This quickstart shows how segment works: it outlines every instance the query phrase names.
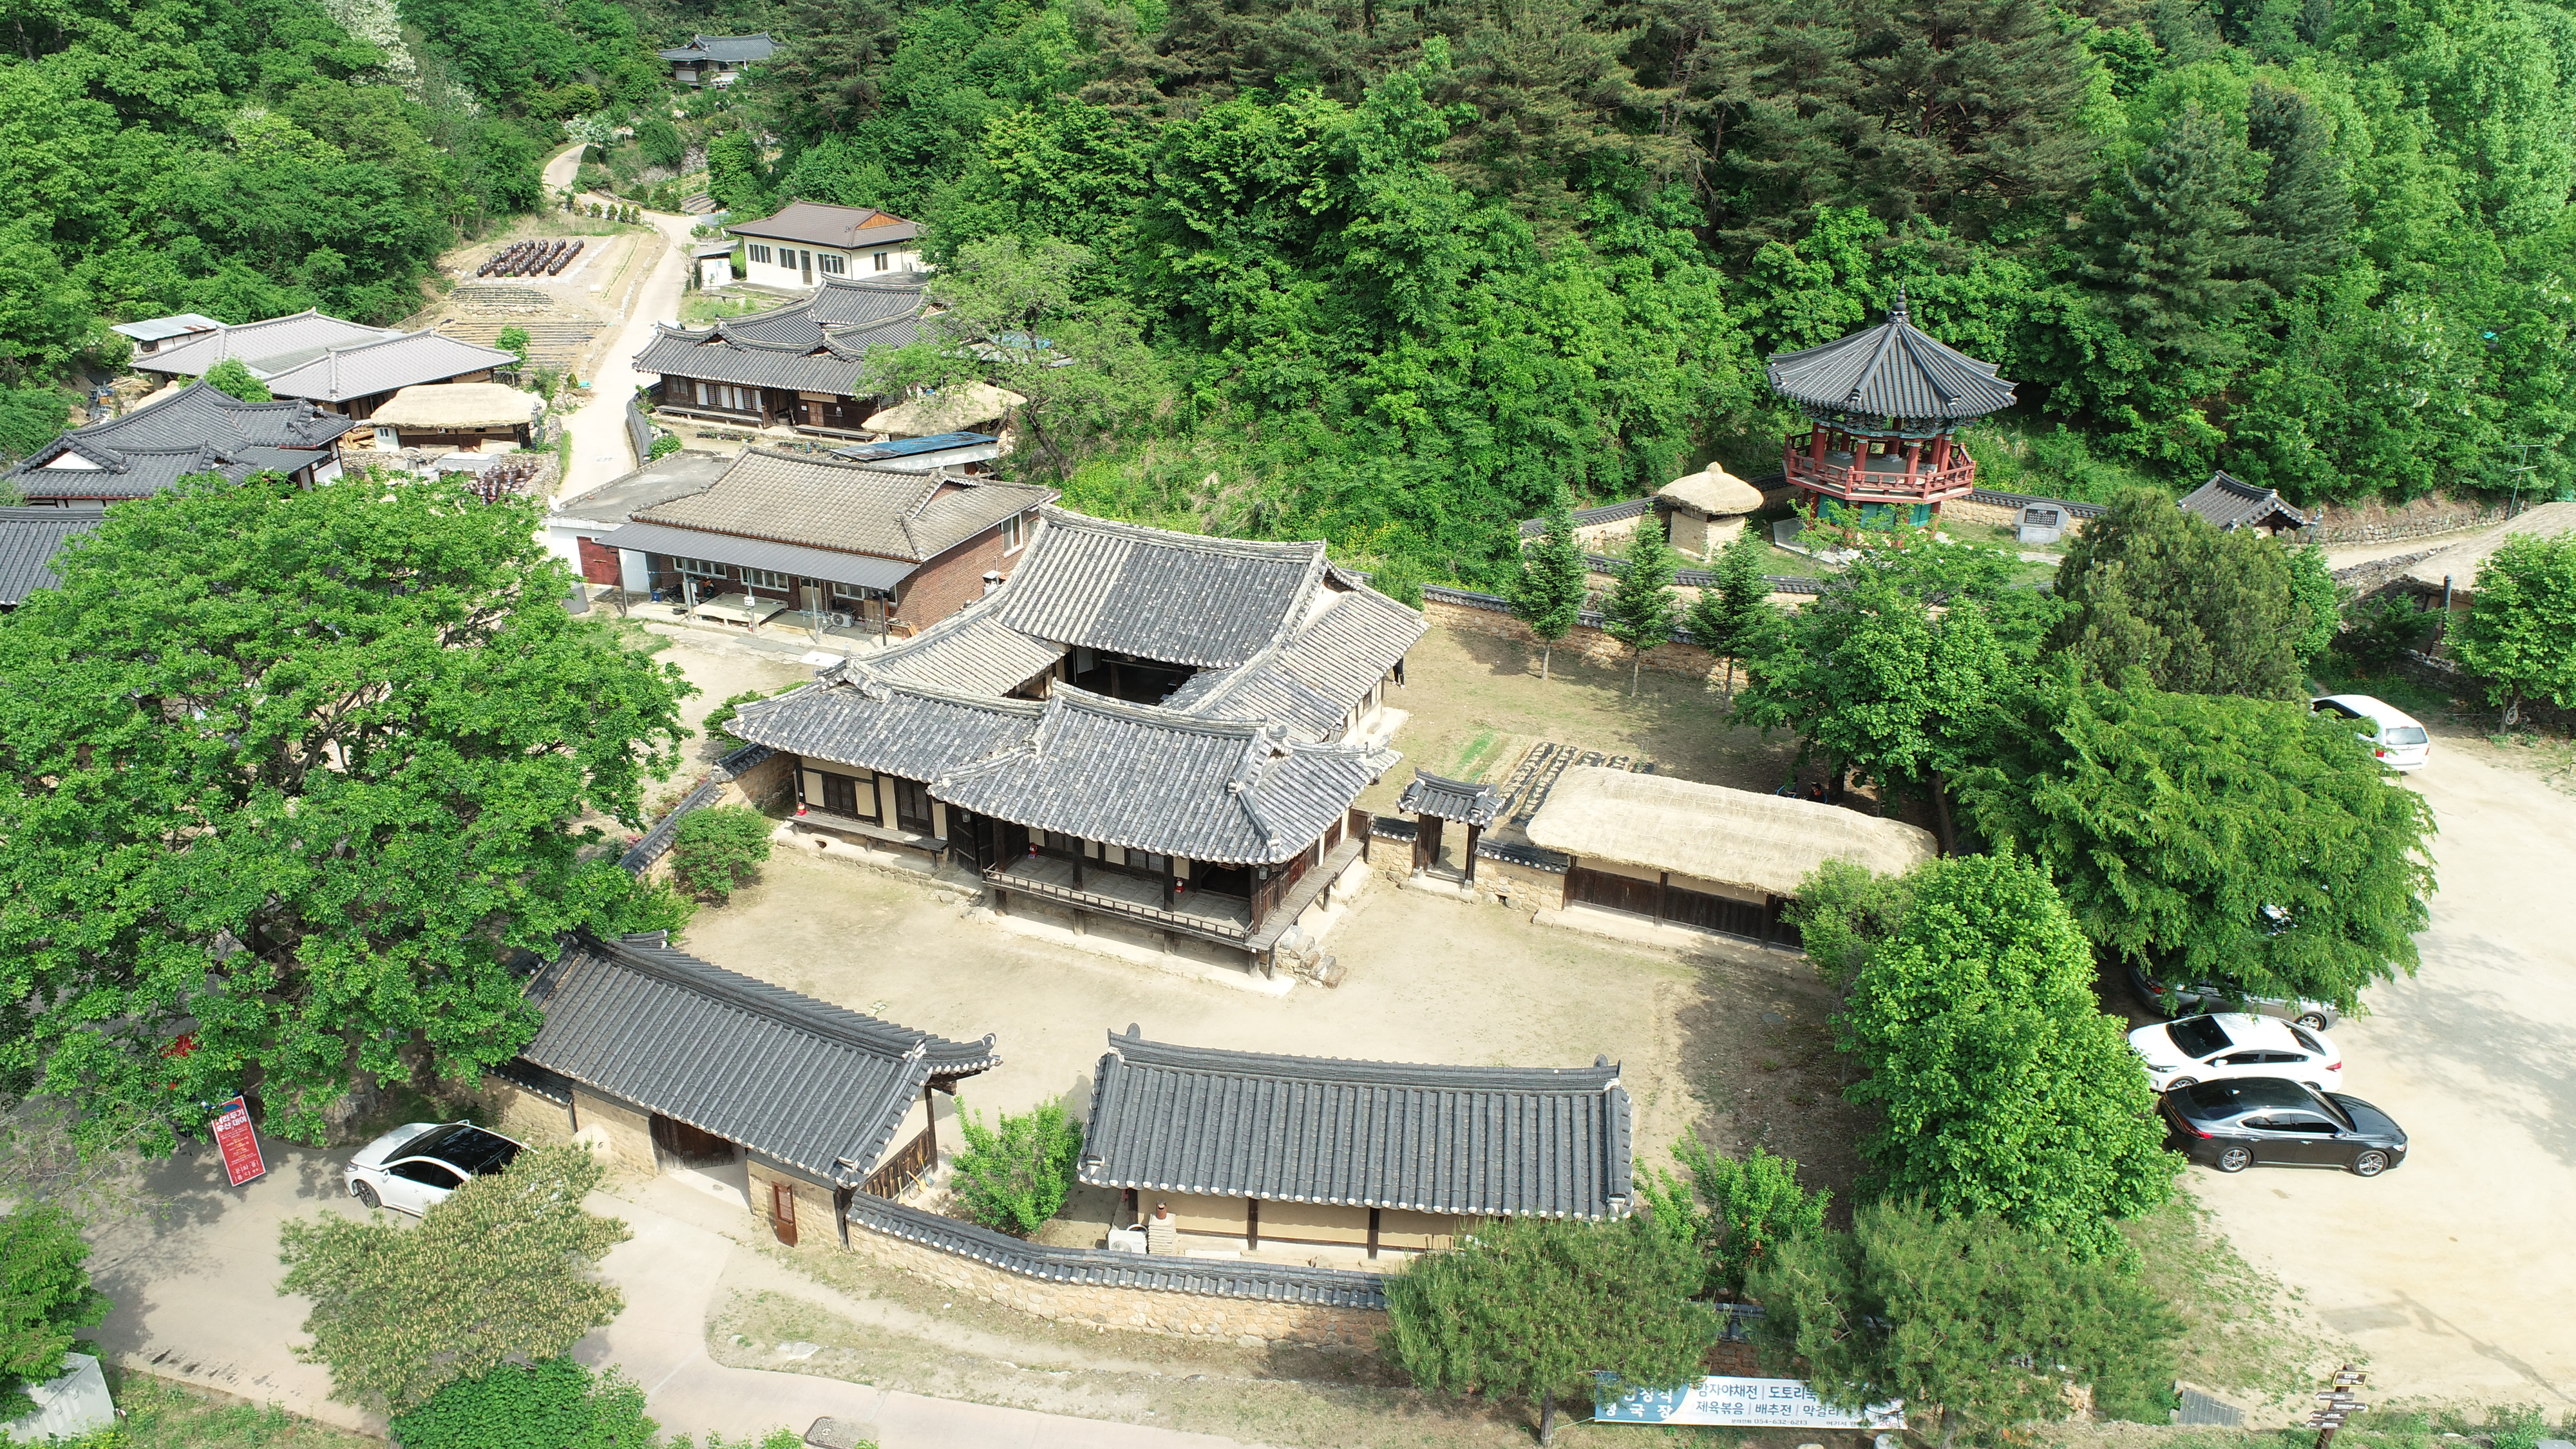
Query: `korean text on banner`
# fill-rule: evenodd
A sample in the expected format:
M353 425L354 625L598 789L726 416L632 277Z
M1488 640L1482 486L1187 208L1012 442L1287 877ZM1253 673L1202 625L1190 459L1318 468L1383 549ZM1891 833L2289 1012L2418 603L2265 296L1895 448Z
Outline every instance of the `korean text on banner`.
M256 1137L256 1131L248 1112L245 1099L237 1096L219 1108L213 1129L231 1185L238 1187L265 1174L266 1168Z
M1873 1405L1858 1414L1823 1403L1803 1382L1788 1379L1711 1376L1678 1388L1633 1390L1616 1399L1597 1399L1595 1420L1607 1423L1628 1423L1834 1429L1902 1429L1904 1422L1902 1401Z

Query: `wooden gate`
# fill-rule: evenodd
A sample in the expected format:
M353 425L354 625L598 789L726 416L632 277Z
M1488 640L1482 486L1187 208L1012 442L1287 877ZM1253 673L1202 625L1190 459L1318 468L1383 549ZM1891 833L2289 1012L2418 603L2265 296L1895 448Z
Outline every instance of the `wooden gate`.
M650 1133L655 1146L666 1160L678 1165L694 1167L728 1164L733 1160L734 1145L728 1140L665 1116L654 1114L650 1120Z

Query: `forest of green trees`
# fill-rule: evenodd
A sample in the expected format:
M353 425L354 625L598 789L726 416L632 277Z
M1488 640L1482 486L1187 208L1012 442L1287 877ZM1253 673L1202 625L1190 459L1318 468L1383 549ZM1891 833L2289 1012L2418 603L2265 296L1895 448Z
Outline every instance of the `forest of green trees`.
M0 369L38 380L107 345L102 322L189 307L233 320L309 304L376 320L410 310L425 263L460 232L540 202L537 167L576 113L637 120L667 92L651 49L695 31L775 30L781 56L692 119L721 201L752 214L794 197L884 206L920 221L950 274L1019 296L1025 326L1082 338L1105 371L1030 465L1062 474L1072 502L1119 515L1218 531L1310 536L1461 579L1492 578L1510 530L1562 486L1591 499L1634 494L1708 458L1760 472L1789 422L1761 384L1761 357L1850 331L1905 285L1918 322L2021 382L2021 406L1970 435L1990 483L2086 497L2140 482L2178 491L2218 466L2309 501L2507 486L2560 494L2576 483L2565 394L2576 246L2576 13L2544 0L1455 0L354 0L63 0L15 7L0 71Z

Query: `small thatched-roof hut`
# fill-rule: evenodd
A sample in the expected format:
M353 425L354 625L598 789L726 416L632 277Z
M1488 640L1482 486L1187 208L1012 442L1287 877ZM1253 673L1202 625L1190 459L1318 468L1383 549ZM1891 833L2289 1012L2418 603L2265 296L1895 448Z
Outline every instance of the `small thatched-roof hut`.
M968 382L879 411L864 422L864 429L898 438L926 437L968 430L973 424L998 422L1027 401L1023 396L983 382Z
M528 445L545 402L538 396L496 382L418 384L399 390L369 416L379 447L431 448L446 447L470 450L492 443Z
M1576 866L1732 900L1791 898L1811 871L1828 859L1849 859L1882 874L1900 874L1938 854L1934 836L1918 827L1834 806L1648 774L1581 766L1566 770L1526 829L1533 844L1573 857Z
M1670 481L1654 495L1656 510L1666 521L1668 541L1679 551L1702 559L1741 533L1746 517L1763 507L1763 494L1751 485L1712 462L1704 471Z

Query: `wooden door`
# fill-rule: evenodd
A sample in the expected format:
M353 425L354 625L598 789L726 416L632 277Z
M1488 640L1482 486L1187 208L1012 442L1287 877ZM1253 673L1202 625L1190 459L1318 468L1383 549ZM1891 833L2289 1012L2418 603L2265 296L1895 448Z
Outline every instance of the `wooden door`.
M1419 816L1413 863L1417 869L1433 867L1438 863L1442 847L1443 820L1437 817Z
M781 1245L795 1247L798 1241L795 1197L790 1183L773 1180L771 1186L773 1231Z
M1651 917L1656 915L1662 888L1659 882L1641 880L1578 867L1568 870L1566 891L1569 902L1579 902Z

